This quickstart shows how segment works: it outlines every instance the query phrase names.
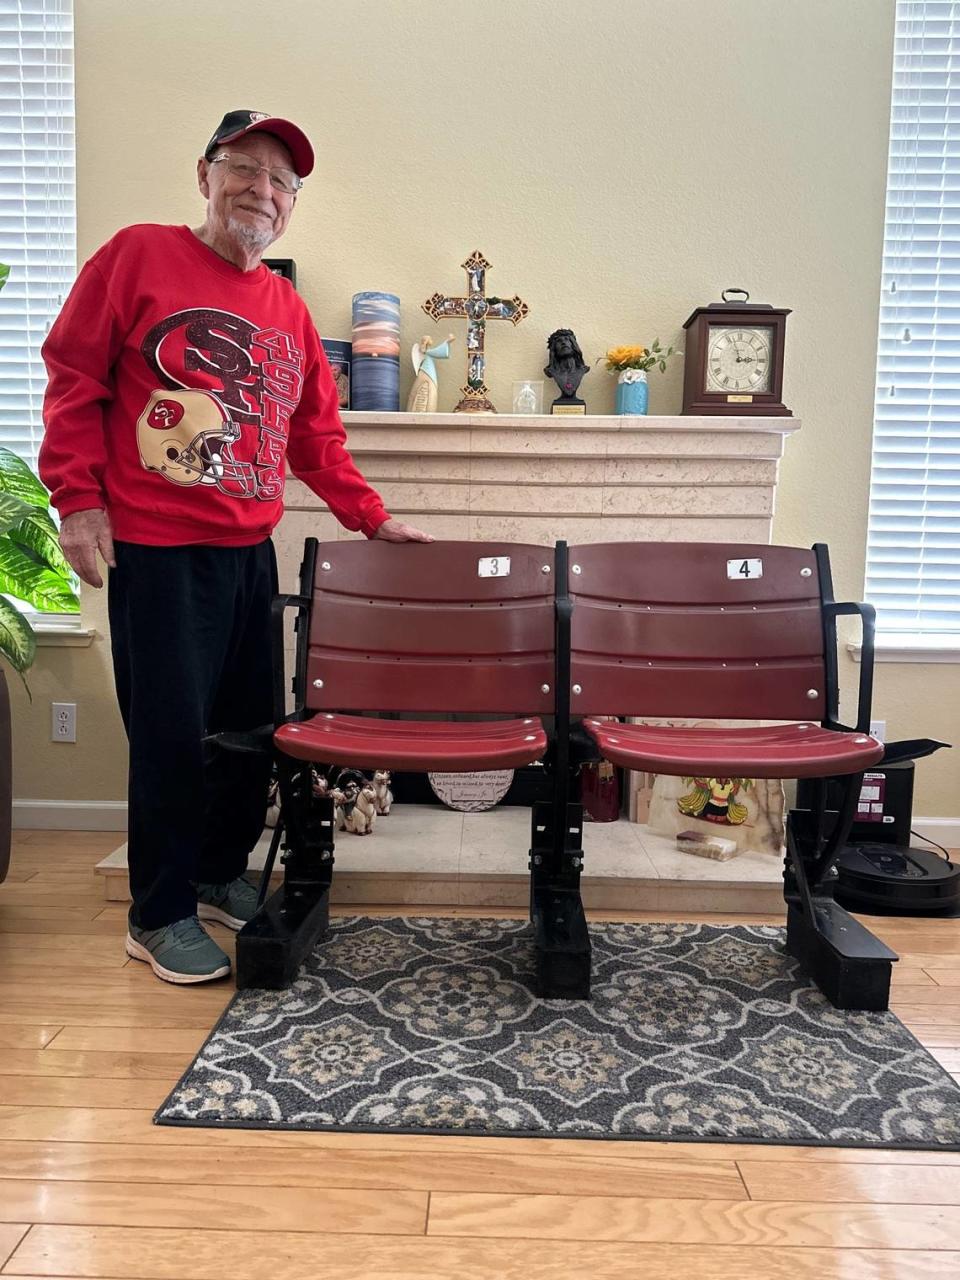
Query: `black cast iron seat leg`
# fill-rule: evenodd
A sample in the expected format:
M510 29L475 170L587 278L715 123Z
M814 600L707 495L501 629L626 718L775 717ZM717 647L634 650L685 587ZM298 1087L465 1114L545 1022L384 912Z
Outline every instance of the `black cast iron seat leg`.
M334 804L331 796L313 797L311 765L281 756L278 762L281 804L285 834L284 884L260 906L253 918L238 932L236 954L237 989L259 988L280 989L290 985L302 963L329 929L329 896L334 860Z
M533 924L536 951L535 994L544 999L590 999L591 945L580 892L580 872L583 860L582 839L582 805L567 803L565 825L558 841L555 834L554 804L548 800L534 804L531 827L531 920Z
M824 838L825 787L818 788L818 807L813 813L794 810L788 815L786 831L787 853L784 872L784 895L787 905L787 948L836 1009L883 1012L888 1009L892 965L899 957L833 900L829 877L849 832L861 786L862 773L846 778L844 796L831 836Z
M576 762L571 760L570 678L572 606L568 586L568 560L566 543L560 540L555 547L554 613L555 693L555 729L547 763L552 776L552 799L535 804L532 814L530 862L531 884L531 913L536 949L535 994L545 999L590 999L591 945L580 890L580 880L583 857L582 841L583 811L579 799Z

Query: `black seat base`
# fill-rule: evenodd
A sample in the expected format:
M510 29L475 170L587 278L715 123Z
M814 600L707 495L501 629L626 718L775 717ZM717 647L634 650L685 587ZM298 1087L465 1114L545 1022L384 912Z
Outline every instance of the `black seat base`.
M544 886L535 889L532 916L534 927L536 951L534 994L544 999L590 999L591 947L584 910L579 893L563 892Z
M236 948L236 979L238 991L252 988L283 989L291 984L299 968L318 942L326 935L329 927L329 886L309 892L292 889L286 883L267 899L255 915L238 933Z
M797 903L787 903L787 949L834 1007L854 1011L887 1011L893 963L898 959L896 954L829 897L812 897L813 921Z
M252 919L238 932L236 950L237 987L241 990L252 988L283 989L291 984L300 966L328 931L330 890L334 860L334 808L331 796L313 797L310 768L282 759L280 765L281 816L284 876L284 884L261 904ZM260 898L265 897L277 844L276 831L261 883Z

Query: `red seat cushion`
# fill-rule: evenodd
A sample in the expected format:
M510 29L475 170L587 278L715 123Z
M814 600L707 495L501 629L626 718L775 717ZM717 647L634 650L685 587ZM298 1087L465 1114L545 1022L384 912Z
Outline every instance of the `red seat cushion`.
M357 767L415 771L445 770L454 772L517 767L533 763L543 755L547 746L547 736L539 717L480 722L393 720L321 712L308 721L284 723L274 734L276 748L295 758Z
M703 728L619 723L588 717L582 723L597 744L602 756L616 765L663 774L784 778L823 777L856 773L877 764L883 755L884 746L868 734L827 730L812 722L753 728Z

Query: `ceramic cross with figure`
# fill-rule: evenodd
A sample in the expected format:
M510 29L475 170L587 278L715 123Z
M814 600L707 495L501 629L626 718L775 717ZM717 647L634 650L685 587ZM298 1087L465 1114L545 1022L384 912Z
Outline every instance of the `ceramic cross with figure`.
M495 413L496 409L488 397L488 389L484 383L485 367L484 341L486 321L490 319L505 319L516 325L525 318L530 308L516 295L511 299L485 296L485 275L491 265L479 251L475 251L462 265L468 275L468 297L449 297L437 291L422 305L422 309L436 321L443 317L460 317L468 319L467 354L468 363L467 382L462 389L463 397L454 410L455 413Z

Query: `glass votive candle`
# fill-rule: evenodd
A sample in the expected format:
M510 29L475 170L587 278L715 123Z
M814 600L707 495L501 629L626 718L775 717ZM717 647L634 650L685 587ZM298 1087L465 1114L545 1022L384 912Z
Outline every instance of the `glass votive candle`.
M513 382L513 394L512 399L513 413L517 415L542 414L543 392L543 380L521 380Z

